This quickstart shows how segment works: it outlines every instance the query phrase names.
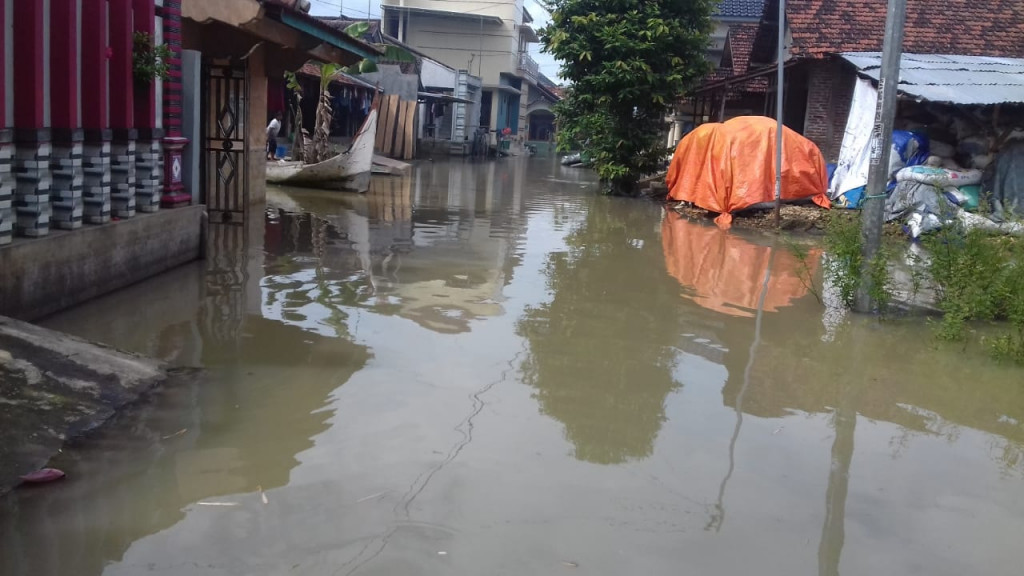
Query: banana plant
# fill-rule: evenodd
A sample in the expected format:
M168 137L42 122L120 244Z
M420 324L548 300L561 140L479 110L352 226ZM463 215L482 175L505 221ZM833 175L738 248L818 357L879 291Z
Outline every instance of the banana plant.
M329 140L331 126L333 119L333 112L329 85L333 78L341 69L340 65L333 63L328 63L320 65L320 93L317 107L315 127L313 140L314 148L314 163L322 162L333 156Z
M320 64L320 88L313 139L313 150L303 150L303 158L308 163L322 162L330 158L333 154L329 139L333 115L329 85L335 75L340 71L353 75L378 71L376 63L370 59L364 59L357 64L347 67L332 63ZM382 44L371 44L383 53L380 59L393 62L417 62L416 56L408 51L397 46ZM353 38L360 39L369 31L369 22L357 22L347 27L344 32ZM301 90L293 75L288 77L289 85L301 100ZM297 142L301 139L301 129ZM300 110L298 118L302 119Z
M301 104L303 96L303 89L299 82L296 74L292 72L285 72L286 85L295 95L296 100L293 109L294 120L293 137L293 145L292 158L306 162L313 162L314 160L310 154L311 150L307 150L305 146L305 140L303 132L303 120Z

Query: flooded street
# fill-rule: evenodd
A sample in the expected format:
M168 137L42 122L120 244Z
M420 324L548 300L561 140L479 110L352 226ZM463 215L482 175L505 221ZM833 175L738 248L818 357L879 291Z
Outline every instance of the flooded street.
M1024 526L1024 380L1019 369L995 363L979 352L937 346L925 321L884 321L829 314L801 279L800 263L776 238L664 216L658 203L593 195L592 174L537 157L487 163L421 162L411 178L377 178L367 196L271 189L266 214L256 213L247 226L211 225L209 258L52 318L43 325L206 372L194 383L165 389L53 463L69 473L65 482L0 498L0 575L465 575L626 574L1020 575Z

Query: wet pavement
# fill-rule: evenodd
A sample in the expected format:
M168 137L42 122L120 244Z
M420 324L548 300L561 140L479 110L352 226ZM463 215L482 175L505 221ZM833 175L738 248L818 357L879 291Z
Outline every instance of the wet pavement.
M976 351L936 345L924 320L878 321L828 312L787 248L773 238L682 220L650 202L594 196L590 174L536 158L479 164L437 162L418 165L412 178L377 178L366 196L272 189L268 209L244 226L210 226L210 258L53 318L44 325L186 366L206 367L205 380L173 386L53 462L70 474L65 482L15 493L0 501L0 575L538 574L954 574L1019 575L1024 519L1024 385L1020 370L993 362Z

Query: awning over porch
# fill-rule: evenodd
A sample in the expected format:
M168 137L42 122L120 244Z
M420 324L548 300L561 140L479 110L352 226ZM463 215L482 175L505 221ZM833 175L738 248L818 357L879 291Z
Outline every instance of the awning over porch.
M417 93L419 101L448 102L472 104L472 100L465 99L450 95L430 92L421 92L423 91Z
M185 2L182 7L183 25L183 43L186 48L200 51L210 58L244 58L261 43L273 48L266 56L266 71L269 76L278 76L285 71L296 70L310 59L347 65L355 64L366 58L373 59L382 55L381 50L331 27L308 15L287 7L258 0L227 0L212 2L198 1Z

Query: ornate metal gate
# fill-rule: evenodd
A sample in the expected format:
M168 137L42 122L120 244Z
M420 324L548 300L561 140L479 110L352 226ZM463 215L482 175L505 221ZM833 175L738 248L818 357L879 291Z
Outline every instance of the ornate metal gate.
M202 166L207 208L211 221L242 222L248 202L249 188L247 147L249 87L245 62L212 61L204 63L202 103L203 133Z

